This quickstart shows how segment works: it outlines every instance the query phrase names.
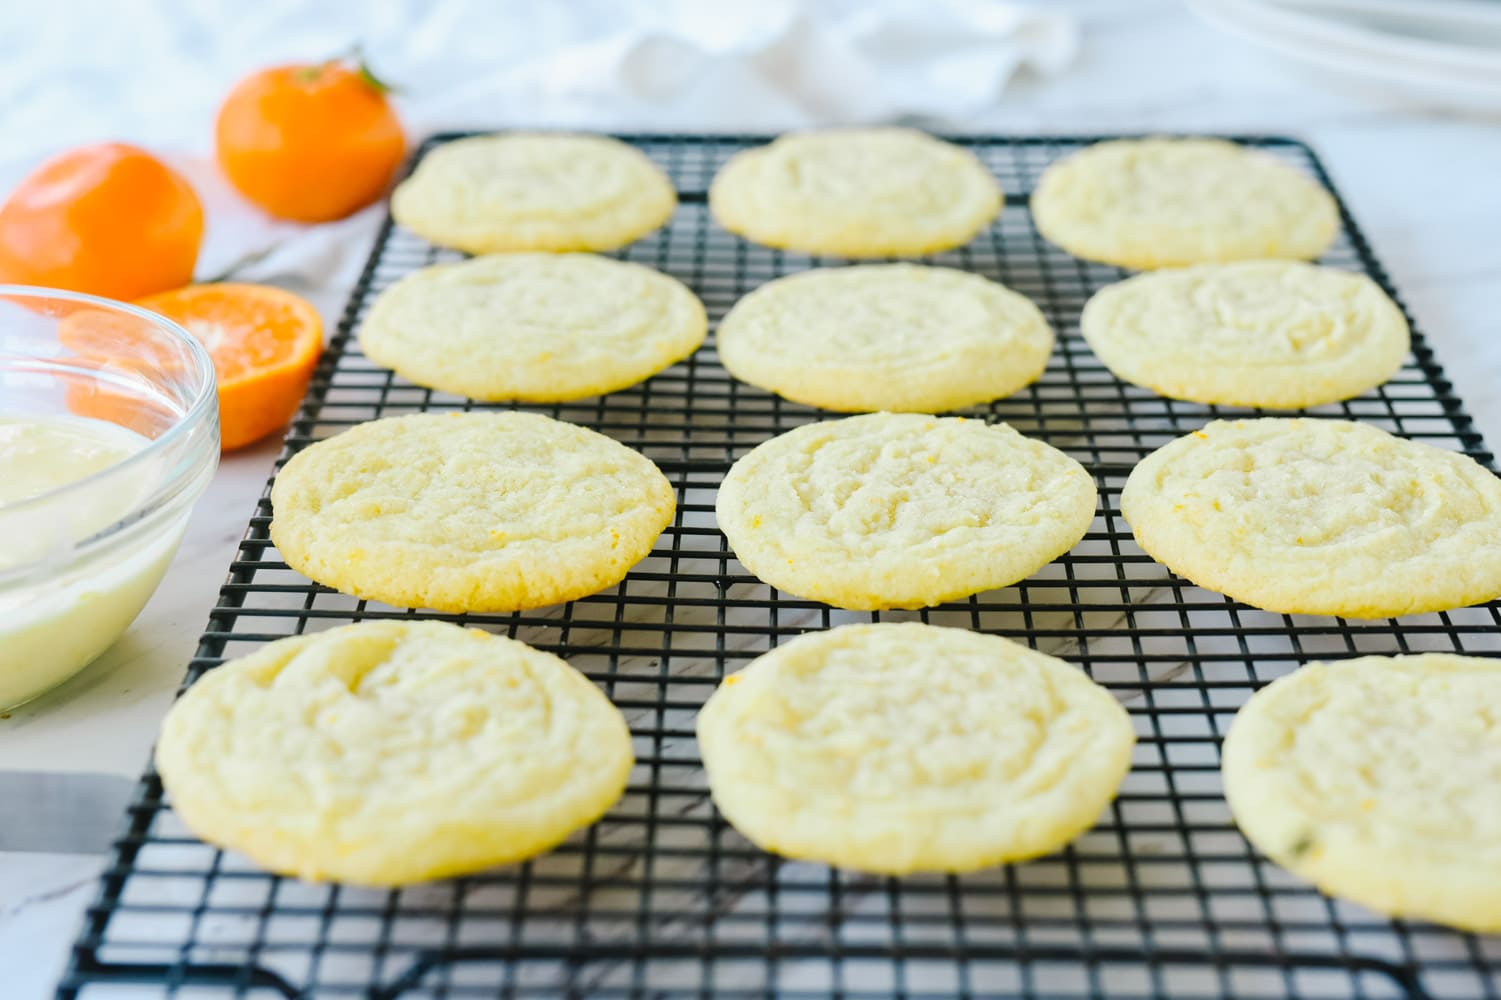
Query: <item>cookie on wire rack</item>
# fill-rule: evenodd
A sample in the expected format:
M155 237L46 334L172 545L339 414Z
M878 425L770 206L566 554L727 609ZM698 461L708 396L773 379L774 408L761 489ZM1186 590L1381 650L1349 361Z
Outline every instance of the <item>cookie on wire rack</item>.
M403 226L434 243L476 254L510 251L598 251L619 248L664 225L676 208L676 193L666 174L639 150L616 139L596 135L521 132L465 138L441 144L423 157L410 177L397 186L391 197L392 216Z
M394 886L473 871L534 856L595 821L621 796L633 763L630 735L621 713L588 679L557 657L513 640L441 622L380 620L275 641L207 673L174 705L164 722L155 762L176 812L191 831L210 843L241 852L270 871L304 878L374 886Z
M718 491L717 521L739 561L761 580L791 594L854 610L926 607L1018 582L1068 550L1085 534L1094 516L1097 492L1090 474L1072 458L1003 424L911 414L878 413L806 425L765 442L734 463Z
M1117 377L1169 397L1202 403L1271 408L1301 408L1349 399L1385 382L1399 370L1409 352L1410 332L1403 313L1372 279L1360 274L1293 261L1250 261L1167 270L1136 276L1098 291L1082 310L1081 332L1093 351Z
M1241 832L1264 854L1325 892L1392 916L1426 920L1479 933L1501 933L1501 660L1437 653L1402 656L1372 656L1304 666L1256 693L1236 714L1224 744L1222 769L1227 800Z
M1308 418L1262 418L1213 422L1154 451L1133 468L1121 493L1120 508L1142 550L1183 578L1258 608L1283 613L1379 618L1456 608L1501 597L1501 478L1466 456L1398 437L1364 423Z
M1093 824L1111 800L1130 767L1135 734L1126 710L1080 669L1002 637L915 623L882 623L809 633L782 644L725 679L698 715L697 734L714 801L731 825L759 847L788 857L876 873L962 872L1057 851Z
M517 412L419 413L367 422L302 450L286 464L273 482L271 538L290 567L318 582L354 596L404 607L423 607L452 612L510 611L551 605L583 597L618 583L648 552L675 514L674 488L650 460L602 434L540 415Z
M1155 138L1103 141L1059 160L1043 171L1030 202L1034 223L1043 236L1075 257L1137 269L1146 269L1263 258L1312 259L1325 252L1337 234L1340 221L1336 201L1321 185L1270 154L1219 139Z
M966 244L997 216L1004 202L1000 187L987 168L969 150L908 128L839 128L784 134L769 144L735 154L715 176L709 194L710 211L721 226L756 243L790 250L855 257L922 255Z
M1010 395L1036 380L1045 368L1053 346L1053 331L1038 308L1027 298L983 276L947 268L892 264L813 269L768 282L738 301L718 327L715 341L722 362L733 376L797 402L843 412L886 411L931 413L971 406Z
M516 253L491 255L425 268L404 277L377 297L359 332L360 345L367 356L417 384L484 401L562 402L612 392L638 383L694 352L704 341L708 326L703 305L681 282L648 267L588 254Z

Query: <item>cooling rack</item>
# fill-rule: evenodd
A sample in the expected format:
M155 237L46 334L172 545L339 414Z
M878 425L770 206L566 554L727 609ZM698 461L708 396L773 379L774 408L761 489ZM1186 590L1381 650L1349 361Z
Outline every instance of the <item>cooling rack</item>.
M1136 548L1117 506L1125 475L1144 454L1215 416L1254 412L1174 402L1117 381L1089 352L1077 330L1083 301L1125 272L1073 259L1039 239L1025 204L1046 164L1101 137L962 139L1001 179L1010 207L970 245L929 259L996 278L1034 299L1058 331L1059 344L1041 381L1010 398L966 412L1011 424L1074 455L1096 476L1102 503L1089 535L1067 555L1019 585L919 613L852 614L786 596L755 581L731 556L712 516L715 486L732 461L759 442L822 415L729 379L710 342L695 356L637 387L584 402L527 408L600 430L652 457L676 486L679 512L651 555L616 588L560 607L506 615L425 615L485 627L561 654L603 687L629 718L637 760L625 797L598 824L533 862L401 891L360 890L274 878L185 834L152 771L143 775L58 991L58 997L715 998L1347 998L1501 996L1501 942L1380 916L1321 896L1252 852L1230 821L1217 773L1219 743L1235 710L1253 691L1309 659L1428 650L1501 654L1498 604L1372 623L1254 611L1172 577ZM722 676L773 645L809 629L871 619L927 621L1010 636L1075 662L1126 704L1139 737L1129 778L1100 823L1059 855L961 877L879 878L777 859L753 849L711 807L691 730L696 710ZM686 281L717 320L739 296L777 275L835 262L756 247L713 225L704 194L717 166L765 137L627 136L670 173L682 202L668 227L619 253ZM374 295L416 267L455 258L386 221L291 431L282 458L364 420L418 411L484 407L409 384L363 358L354 335ZM327 591L288 569L268 539L271 506L262 494L187 677L277 638L363 620L416 614ZM1402 372L1374 393L1311 413L1356 419L1490 462L1492 458L1419 333ZM1393 289L1344 208L1342 234L1323 262L1364 272ZM1239 137L1307 171L1328 186L1329 178L1307 147L1280 137ZM416 158L455 135L424 143Z

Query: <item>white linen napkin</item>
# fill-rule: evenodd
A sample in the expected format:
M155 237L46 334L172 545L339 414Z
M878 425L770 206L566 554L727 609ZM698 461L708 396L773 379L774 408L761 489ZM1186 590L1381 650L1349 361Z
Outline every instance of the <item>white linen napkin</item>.
M32 39L9 72L0 59L0 97L11 95L0 180L12 182L47 152L89 138L139 142L161 152L188 175L204 200L209 226L198 277L216 277L231 269L240 280L275 281L312 294L330 312L353 280L382 211L378 206L331 225L302 226L272 221L234 194L211 160L212 112L237 77L260 65L333 54L359 38L380 74L404 88L397 104L412 140L448 128L574 127L621 130L774 131L806 126L915 120L951 128L995 105L1023 67L1045 76L1063 72L1078 52L1078 25L1069 14L1002 0L763 0L754 4L582 0L567 4L451 0L373 5L264 0L249 8L238 0L160 0L153 4L99 4L88 19L100 51L80 54L79 10L70 12L71 29L23 23L19 9L0 15L0 34ZM39 74L62 74L83 58L92 72L73 75L52 90L29 88ZM118 55L120 30L137 46L128 60Z

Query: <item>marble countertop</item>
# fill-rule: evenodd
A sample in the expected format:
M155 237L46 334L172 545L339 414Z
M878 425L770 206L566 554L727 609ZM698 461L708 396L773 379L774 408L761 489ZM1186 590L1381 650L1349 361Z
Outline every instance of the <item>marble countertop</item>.
M1172 2L1111 2L1075 3L1085 22L1085 45L1075 69L1053 81L1019 80L983 118L953 124L969 131L1032 132L1240 131L1288 134L1305 138L1322 158L1479 425L1494 446L1501 438L1501 329L1497 328L1497 290L1501 285L1501 188L1494 181L1501 154L1501 122L1397 107L1310 73L1202 25ZM196 512L165 582L124 640L65 688L0 720L0 767L113 773L133 780L147 757L158 721L170 702L280 444L269 442L228 456ZM5 995L13 1000L50 996L102 862L99 856L0 852L0 959L7 969ZM348 290L347 282L298 288L313 298L332 327Z

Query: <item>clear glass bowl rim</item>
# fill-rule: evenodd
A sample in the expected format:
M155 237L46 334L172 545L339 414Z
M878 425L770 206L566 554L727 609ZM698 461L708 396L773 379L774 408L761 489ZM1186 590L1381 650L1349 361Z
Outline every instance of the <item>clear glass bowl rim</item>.
M0 506L0 512L7 514L54 503L61 497L84 493L102 479L117 474L119 470L146 464L175 445L210 416L216 416L217 387L212 359L201 343L179 324L161 315L135 305L88 294L36 286L0 284L0 300L65 301L132 316L150 324L184 347L192 362L197 391L181 417L161 435L124 460L83 478L36 496ZM161 499L159 491L155 491L143 508L129 512L119 521L95 535L79 541L76 547L90 545L130 524ZM217 441L213 450L217 460ZM0 354L0 358L18 356Z

